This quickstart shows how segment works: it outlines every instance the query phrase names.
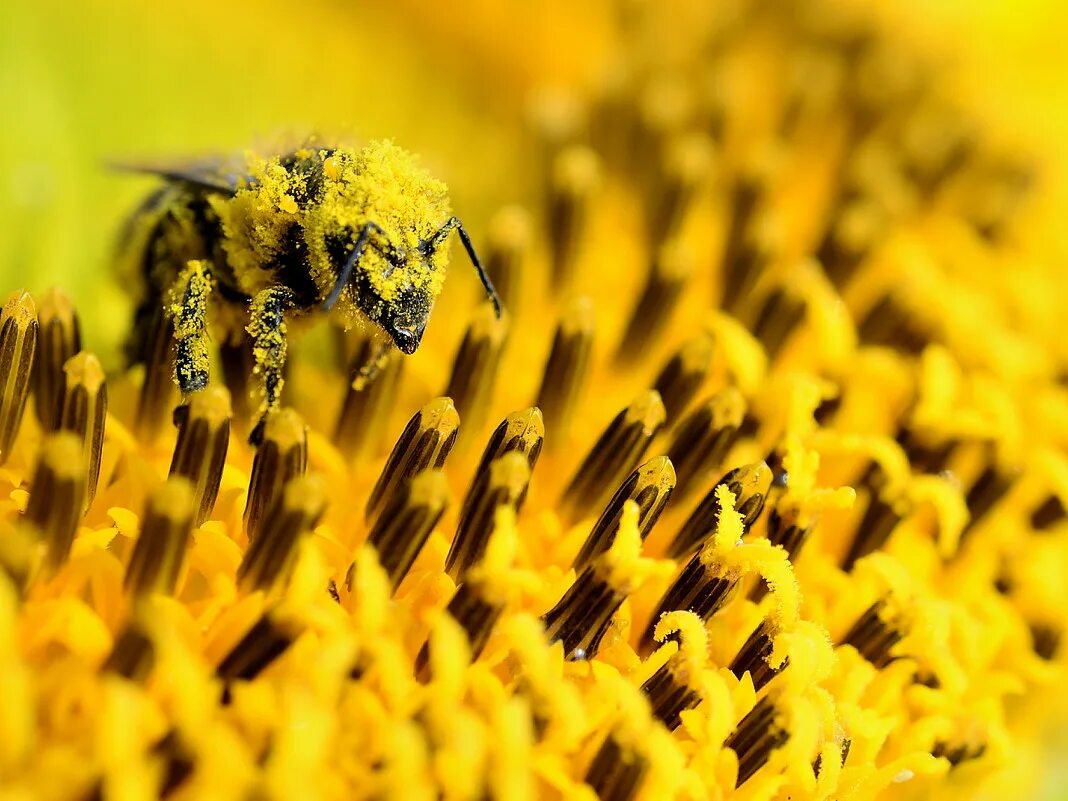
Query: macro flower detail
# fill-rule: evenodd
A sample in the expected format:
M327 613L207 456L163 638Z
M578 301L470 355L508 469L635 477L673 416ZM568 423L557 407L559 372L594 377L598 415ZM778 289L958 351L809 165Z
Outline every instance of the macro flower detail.
M1063 710L1065 583L1068 579L1068 361L1058 332L1062 290L1041 152L1028 156L955 95L935 57L885 19L837 1L614 6L612 48L596 79L538 93L521 123L500 124L520 164L473 198L462 165L441 164L449 186L391 139L332 145L318 134L298 147L170 171L124 232L153 244L134 253L155 283L133 298L123 363L97 345L106 314L62 289L11 292L0 315L0 798L153 799L641 800L1033 798L1047 779ZM453 230L475 270L446 269Z

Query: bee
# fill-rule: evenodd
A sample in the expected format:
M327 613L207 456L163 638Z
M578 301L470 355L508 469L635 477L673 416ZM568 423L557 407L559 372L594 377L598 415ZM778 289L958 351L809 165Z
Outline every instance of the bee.
M164 318L173 324L174 381L183 395L206 387L209 380L209 330L228 344L250 343L259 398L258 421L249 441L258 442L266 416L279 405L285 363L287 320L330 313L345 328L369 323L378 340L378 352L360 372L366 380L391 347L410 355L417 350L447 273L447 239L455 230L498 316L501 312L499 298L460 219L451 213L446 184L430 175L412 154L389 141L373 141L360 148L307 146L271 157L248 157L238 170L219 162L185 165L179 168L130 166L126 169L155 174L167 182L134 214L130 236L140 294L127 352L131 363L151 363L152 329Z

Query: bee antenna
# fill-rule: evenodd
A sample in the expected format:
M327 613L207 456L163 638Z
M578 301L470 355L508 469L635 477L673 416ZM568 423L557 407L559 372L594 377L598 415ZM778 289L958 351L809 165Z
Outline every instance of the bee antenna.
M348 284L356 265L359 261L367 244L369 238L372 232L385 236L382 228L375 223L369 221L363 225L357 238L352 251L346 261L331 292L322 304L322 310L329 311L335 304L344 288Z
M452 216L441 229L446 233L453 228L457 229L463 245L475 270L476 271L489 299L493 305L497 319L501 317L502 310L500 298L486 270L480 261L470 237L460 220Z

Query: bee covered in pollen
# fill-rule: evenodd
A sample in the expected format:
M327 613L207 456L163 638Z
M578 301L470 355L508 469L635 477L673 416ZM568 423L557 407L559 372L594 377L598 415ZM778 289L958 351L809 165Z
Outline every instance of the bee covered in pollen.
M388 141L374 141L361 148L307 146L281 155L247 158L242 170L229 170L218 162L174 168L132 168L164 177L168 183L149 197L131 222L130 248L136 259L140 298L127 350L131 363L151 363L160 322L173 326L174 381L183 394L205 388L209 380L209 333L228 345L246 344L251 348L259 398L258 421L250 440L258 441L266 415L279 406L286 357L286 319L328 312L345 328L370 323L379 340L378 353L359 372L367 378L391 346L412 355L417 349L447 272L449 235L455 229L499 317L501 311L498 297L460 220L451 214L446 185L423 169L414 155Z

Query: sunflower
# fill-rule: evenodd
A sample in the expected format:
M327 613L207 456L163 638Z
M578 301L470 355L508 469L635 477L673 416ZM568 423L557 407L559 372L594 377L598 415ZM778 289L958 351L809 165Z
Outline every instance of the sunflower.
M158 346L145 365L126 370L110 352L127 317L108 269L71 276L71 290L13 291L0 313L0 798L63 799L736 799L1017 798L1041 792L1064 711L1063 587L1068 579L1068 440L1056 162L997 124L939 51L893 16L839 2L627 3L524 23L505 8L472 0L460 14L407 3L403 15L318 4L305 15L221 13L220 24L246 25L282 54L264 85L320 111L346 86L355 98L373 88L289 73L317 40L338 73L366 62L363 47L379 41L398 91L426 96L431 133L412 120L398 126L438 154L504 304L501 317L456 268L417 354L391 353L374 373L351 380L376 352L374 331L317 326L291 337L291 370L255 448L246 439L257 412L247 360L233 347L207 348L216 381L183 399L170 387L174 351ZM50 163L27 158L11 175L26 232L11 240L12 257L47 257L34 193ZM425 59L459 45L469 58L432 91ZM217 59L237 92L241 64L262 55L245 35ZM380 101L368 128L395 121ZM538 84L525 105L506 95ZM54 246L69 260L77 242Z

